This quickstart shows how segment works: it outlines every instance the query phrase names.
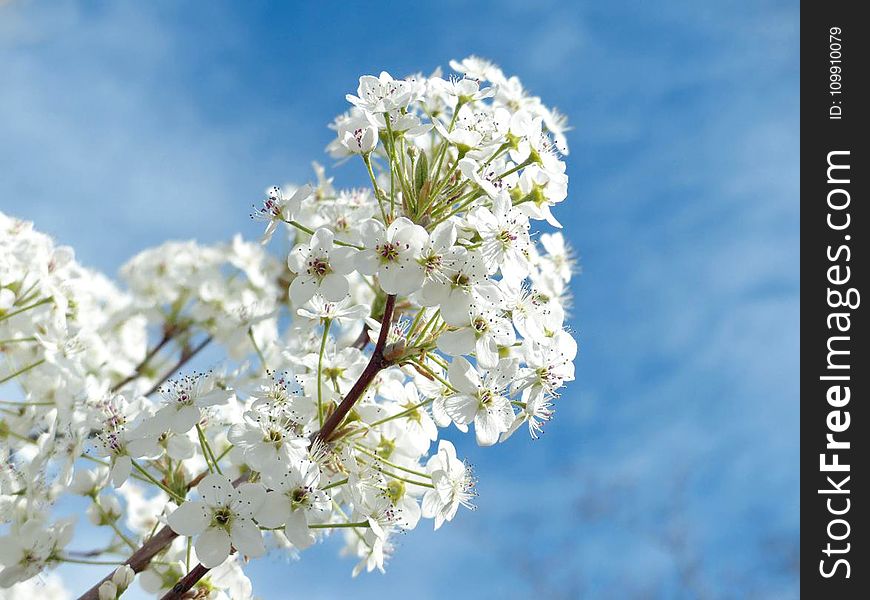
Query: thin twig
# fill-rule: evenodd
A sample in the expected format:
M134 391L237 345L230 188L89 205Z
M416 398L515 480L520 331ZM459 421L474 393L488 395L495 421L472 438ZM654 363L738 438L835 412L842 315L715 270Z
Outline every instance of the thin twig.
M199 563L174 585L173 588L162 597L161 600L180 600L186 592L190 590L210 569Z
M359 335L356 339L351 346L360 350L364 349L368 345L369 341L369 327L367 323L364 323L361 331Z
M145 394L145 396L149 396L156 392L170 377L187 363L213 340L213 336L207 336L201 343L191 350L183 354L175 365L165 373L163 377L152 386Z
M116 384L110 390L115 393L127 384L141 376L144 369L153 358L177 333L173 330L166 330L160 341L152 348L135 368L133 373Z
M327 442L348 413L365 391L368 386L378 373L389 364L384 358L383 353L386 343L391 323L396 300L396 296L392 294L387 296L378 340L368 363L356 382L336 409L324 423L320 431L314 434L311 438Z

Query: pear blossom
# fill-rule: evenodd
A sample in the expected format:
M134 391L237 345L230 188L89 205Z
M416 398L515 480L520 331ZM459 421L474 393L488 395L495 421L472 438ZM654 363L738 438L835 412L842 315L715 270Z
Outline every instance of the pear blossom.
M266 472L265 479L270 487L257 519L263 526L270 527L284 526L284 533L297 549L305 549L315 541L314 533L309 529L309 523L319 523L328 518L331 507L331 501L328 495L319 489L321 474L318 465L308 460L300 460L293 463L277 466Z
M314 233L308 246L299 245L290 254L288 260L289 268L297 274L291 283L289 292L294 304L303 305L316 293L328 301L337 302L348 296L349 285L346 275L353 271L353 257L356 251L352 248L335 246L333 232L325 228L320 228Z
M379 221L370 218L362 224L365 249L359 252L356 257L356 268L365 275L376 275L384 291L389 294L408 294L420 287L424 277L424 270L417 260L428 239L425 229L413 223L405 217L401 217L386 227Z
M48 566L53 566L57 561L56 556L69 542L73 533L73 524L69 521L62 521L52 524L48 524L38 519L29 519L13 528L9 535L0 536L0 572L0 588L7 588L16 582L28 580Z
M438 450L427 462L426 469L432 476L434 489L428 490L422 500L422 515L427 518L434 518L434 529L439 529L445 521L451 521L456 514L460 505L472 510L476 508L471 501L475 495L473 491L474 479L467 465L458 459L453 444L446 440L440 440Z
M252 219L260 219L268 222L260 243L265 244L270 241L280 222L290 221L294 219L303 201L311 195L313 189L308 184L294 190L288 195L276 186L270 187L267 191L263 206L250 215Z
M406 81L396 80L386 72L382 72L378 77L366 76L360 77L356 96L349 94L346 97L349 102L358 107L371 113L384 113L407 106L413 98L413 86Z
M470 310L466 321L463 326L443 332L438 338L437 347L442 351L451 356L458 356L474 354L479 365L485 368L495 368L499 362L499 347L511 346L515 340L515 333L511 323L495 311L474 306Z
M486 371L483 377L465 358L457 357L451 363L448 372L449 381L457 390L456 394L446 399L445 409L454 422L465 424L474 423L476 439L479 445L488 446L496 443L500 435L509 429L514 420L514 413L505 391L516 372L516 363L509 359L503 359L495 369Z
M194 544L198 558L206 568L216 567L225 561L233 547L249 557L261 556L266 552L261 533L254 520L264 501L266 492L262 484L244 483L235 489L229 479L219 474L212 474L205 477L196 488L200 495L200 499L186 501L168 516L168 524L179 535L196 536Z
M201 409L227 402L232 395L232 391L220 387L212 373L196 373L169 382L159 390L165 403L144 427L144 431L169 431L177 433L185 433L194 427L201 418Z

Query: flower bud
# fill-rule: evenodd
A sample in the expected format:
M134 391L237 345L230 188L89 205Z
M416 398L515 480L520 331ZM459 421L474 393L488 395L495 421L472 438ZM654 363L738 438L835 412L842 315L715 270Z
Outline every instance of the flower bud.
M125 564L116 569L112 576L112 582L117 586L118 590L123 591L132 583L135 577L135 573L130 566Z
M111 581L105 581L99 586L98 590L98 594L99 600L116 600L118 591L116 585Z

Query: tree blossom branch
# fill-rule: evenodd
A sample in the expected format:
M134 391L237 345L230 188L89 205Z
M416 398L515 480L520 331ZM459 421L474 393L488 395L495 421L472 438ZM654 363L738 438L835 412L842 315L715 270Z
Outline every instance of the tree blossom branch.
M396 300L396 295L387 295L379 336L369 362L354 385L337 408L325 422L321 429L312 438L328 442L331 436L377 374L390 363L383 356L393 316ZM137 574L146 568L155 555L167 547L177 535L169 526L165 526L125 561ZM165 595L161 600L178 600L211 570L199 563ZM169 374L180 368L212 340L210 336L183 357ZM100 585L111 578L111 573L82 595L78 600L99 600L98 591ZM204 477L205 472L190 482L188 489L192 488ZM237 486L247 479L246 474L232 483ZM170 375L166 375L148 394L156 390Z

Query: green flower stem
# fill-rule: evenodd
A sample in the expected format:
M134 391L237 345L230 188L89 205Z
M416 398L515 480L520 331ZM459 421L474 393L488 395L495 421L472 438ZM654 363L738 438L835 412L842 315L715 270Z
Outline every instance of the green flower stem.
M506 142L499 146L499 148L483 163L482 167L486 167L488 165L505 151L510 148L511 144Z
M350 522L346 523L336 523L316 524L312 524L308 526L311 529L343 528L354 528L363 527L368 528L369 526L368 522Z
M391 219L395 219L395 168L397 161L395 153L395 140L393 136L389 113L384 113L387 136L390 141L389 155L390 169L390 209Z
M294 220L283 220L284 222L309 235L313 235L315 232L311 229ZM350 243L337 240L332 240L335 245L353 248L359 250L363 250L364 247Z
M5 383L26 372L32 369L37 367L46 362L44 358L37 361L25 367L24 367L0 380L0 384Z
M0 322L27 311L37 307L48 303L53 300L50 298L45 298L36 302L2 315L0 315Z
M351 528L354 533L368 548L372 547L371 545L365 538L357 529L355 526ZM333 507L350 523L350 519L338 503L334 500L332 500Z
M20 402L0 400L0 404L7 406L15 407L38 406L53 406L56 404L53 402Z
M196 427L203 453L207 460L210 459L213 466L217 473L222 474L214 454L200 425L197 422Z
M85 454L81 454L80 457L81 458L88 460L104 467L107 469L111 469L111 465L89 455ZM137 473L131 473L131 477L141 482L146 483L150 483L149 479L146 479Z
M429 367L413 358L410 359L410 361L422 369L428 374L451 390L451 391L456 392L456 388L447 381L430 369Z
M235 446L231 444L225 449L216 457L216 461L219 461L223 459L234 447Z
M421 308L422 309L418 310L413 321L408 329L406 336L406 339L410 339L414 333L425 311Z
M384 223L386 225L388 221L386 215L383 205L384 198L378 185L372 167L370 156L369 154L362 155L365 164L374 190L375 196L378 201L379 206Z
M108 523L112 529L127 546L131 549L135 551L139 547L126 536L120 529L115 522Z
M0 346L8 344L17 343L33 342L36 341L36 337L23 337L19 338L12 338L8 339L0 340Z
M432 228L461 212L471 205L478 196L473 194L468 200L458 206L452 211L445 216L440 216L436 222L432 224ZM475 190L475 194L481 194L480 190Z
M421 477L432 480L431 479L430 475L393 463L372 452L363 446L358 444L354 444L355 449L384 464L392 468L396 469Z
M249 327L247 333L247 334L258 357L260 361L261 365L264 370L268 370L267 362L260 348L256 341L254 336L252 327Z
M448 183L451 177L458 167L459 163L459 159L453 163L451 168L447 172L444 178L435 188L431 193L431 198L437 198L437 197Z
M321 490L326 490L334 488L347 483L348 482L348 478L346 478L332 483L321 488Z
M400 418L404 417L413 413L418 409L432 403L433 399L428 399L417 404L397 414L378 420L368 426L373 428L384 423Z
M133 467L143 475L148 481L157 486L166 493L179 504L184 502L185 500L155 478L145 469L135 461L132 461Z
M55 558L59 561L68 563L90 565L104 565L119 566L127 563L124 561L89 560L85 559L74 558L67 556L56 556Z
M323 332L319 352L317 372L317 406L319 426L322 427L323 423L322 389L323 384L322 377L323 358L324 358L326 344L328 339L328 335L331 324L331 320L326 318L323 327Z
M440 315L440 308L433 313L423 328L410 345L412 347L417 346L421 340L422 340L432 324L437 320ZM410 334L409 337L410 340Z

